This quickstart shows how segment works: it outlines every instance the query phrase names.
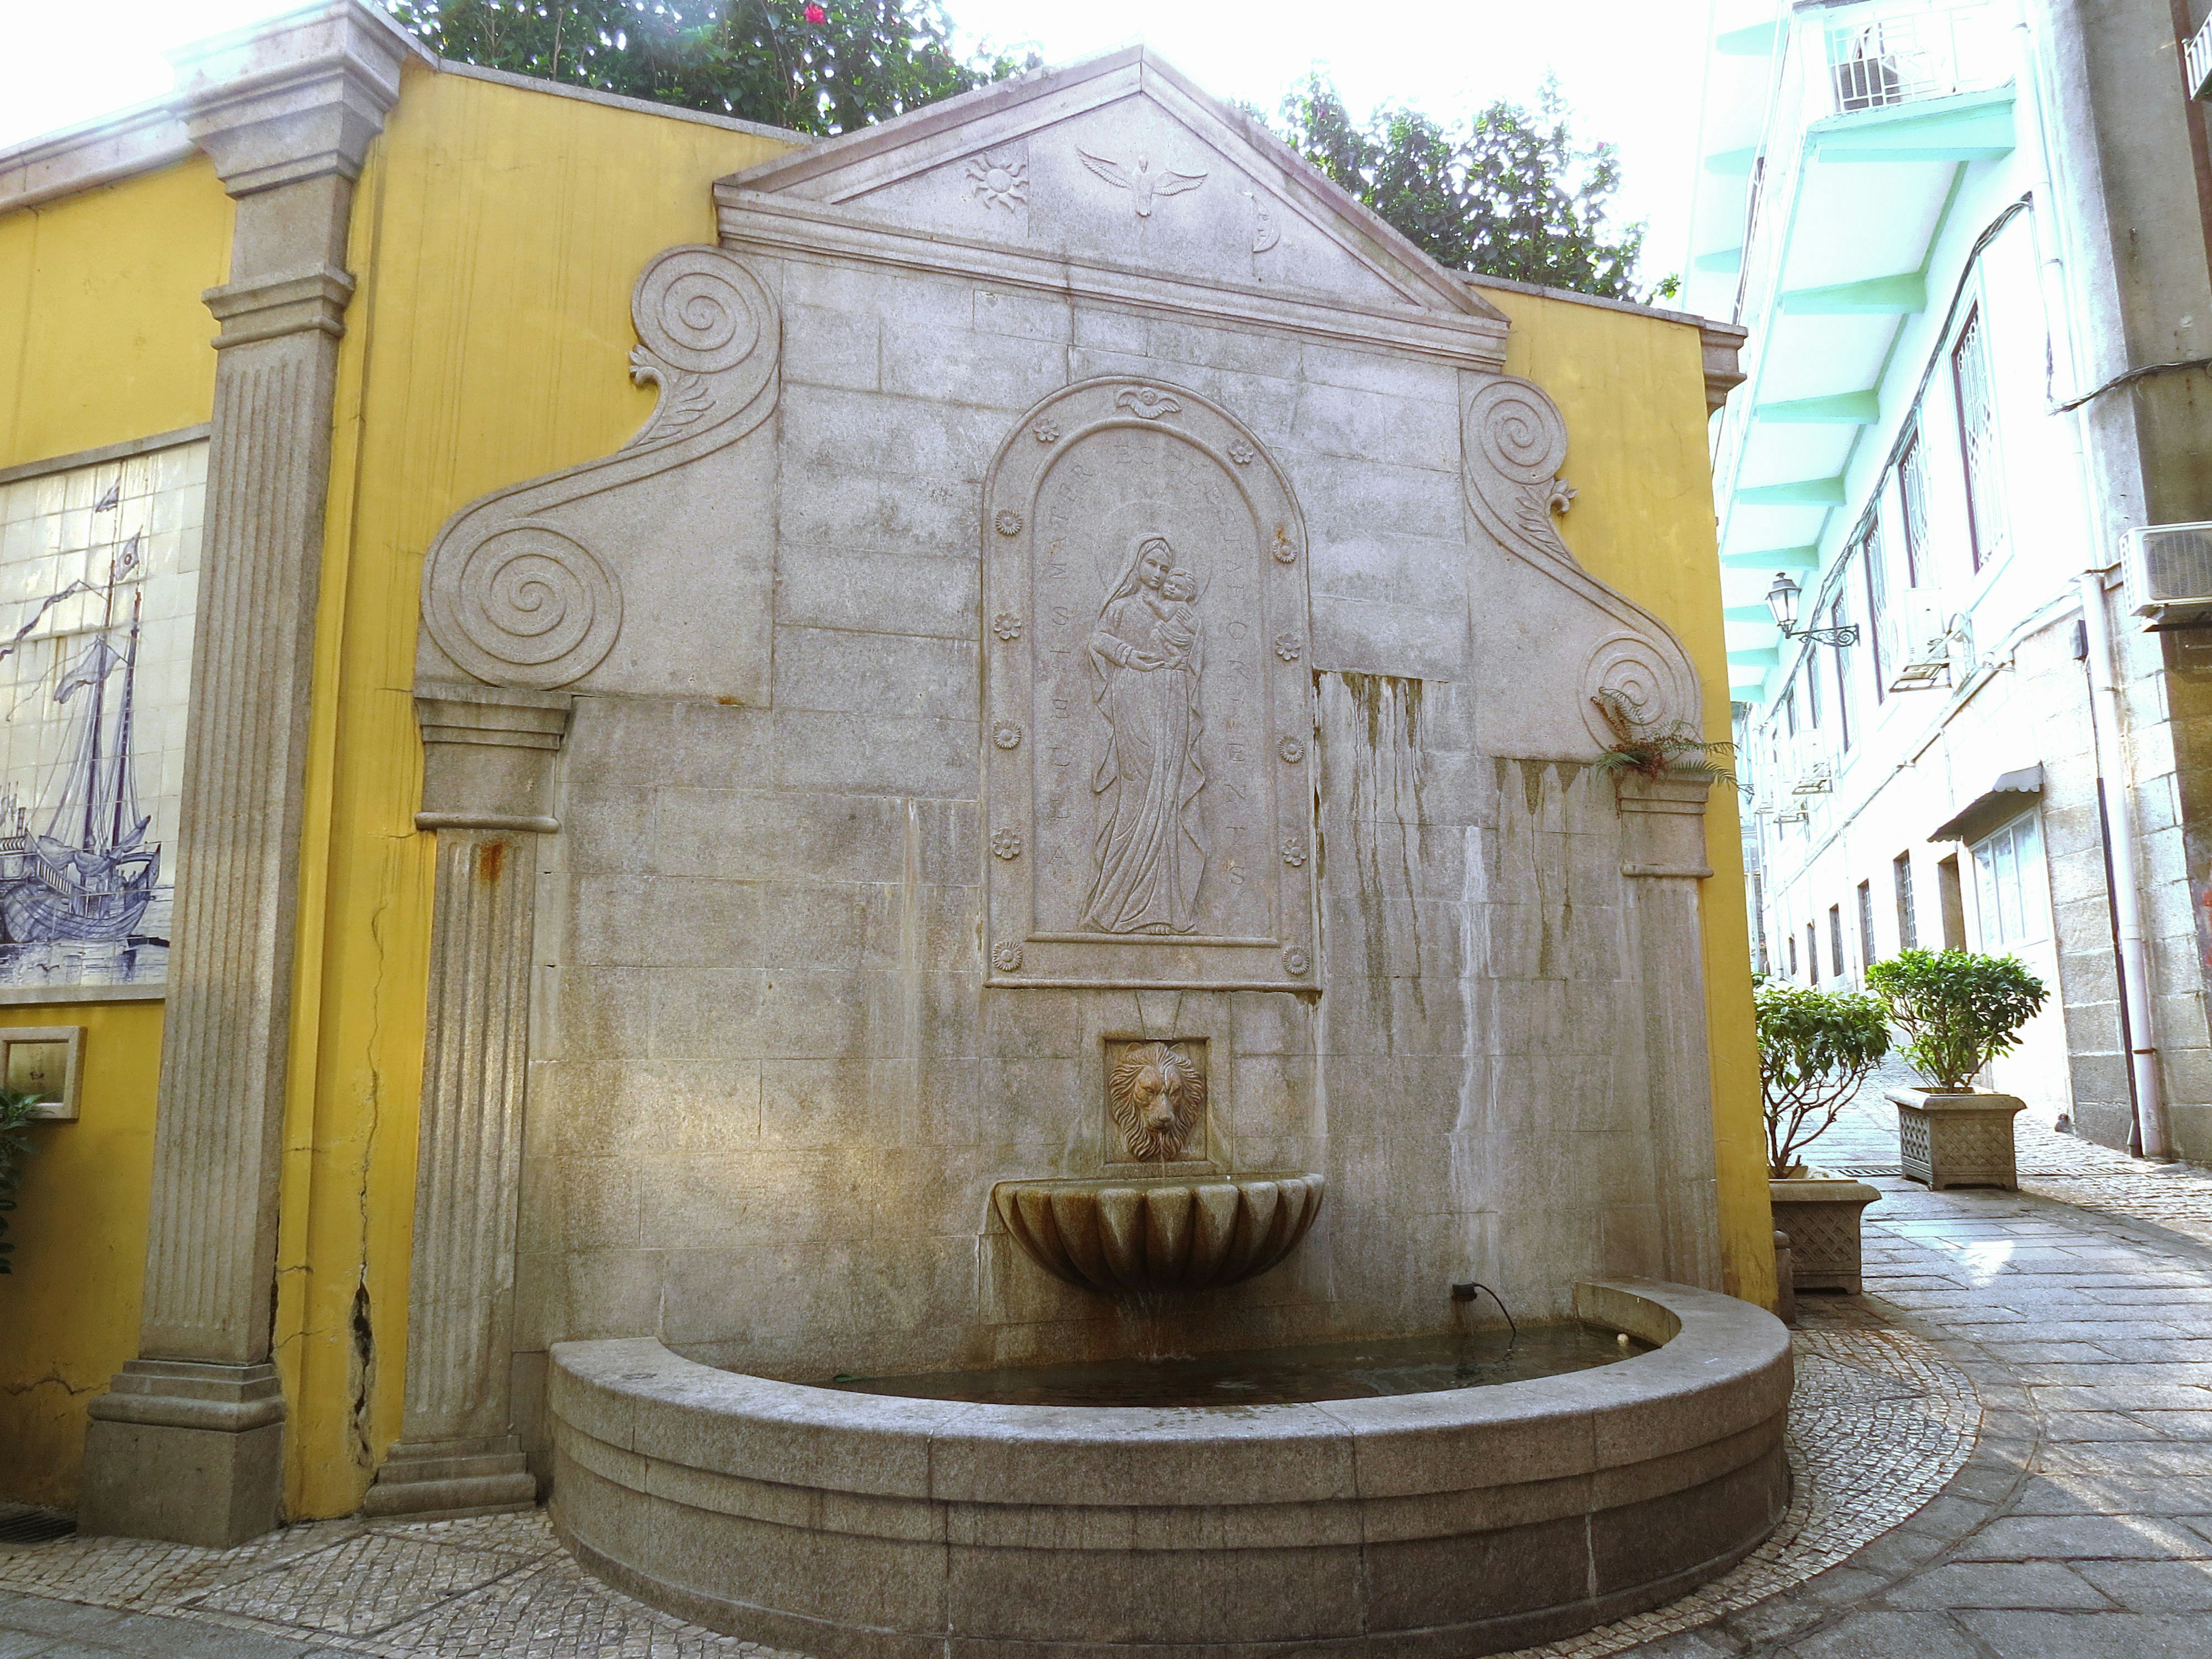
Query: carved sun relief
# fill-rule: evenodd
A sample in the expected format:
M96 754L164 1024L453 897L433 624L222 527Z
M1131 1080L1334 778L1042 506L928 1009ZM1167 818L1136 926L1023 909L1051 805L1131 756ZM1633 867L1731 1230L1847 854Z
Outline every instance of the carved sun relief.
M1018 148L1000 150L989 150L969 159L965 171L971 193L987 207L1015 210L1027 204L1030 184L1026 158Z

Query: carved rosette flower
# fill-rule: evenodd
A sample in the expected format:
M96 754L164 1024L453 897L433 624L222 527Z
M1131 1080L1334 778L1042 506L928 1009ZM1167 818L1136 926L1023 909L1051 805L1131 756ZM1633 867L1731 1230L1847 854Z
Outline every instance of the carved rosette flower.
M1024 521L1020 514L1010 509L999 511L994 520L994 527L1000 536L1011 537L1019 534Z
M991 958L993 968L999 972L1008 973L1018 971L1022 966L1023 953L1019 945L1011 941L1000 941L994 947Z
M1049 445L1058 441L1061 434L1061 428L1058 422L1049 417L1044 417L1038 420L1033 424L1031 430L1036 441L1042 445Z
M1275 636L1273 644L1275 654L1285 662L1297 662L1300 659L1304 647L1304 641L1296 633L1285 632Z
M1228 453L1232 461L1239 466L1249 466L1255 458L1256 453L1251 446L1240 439L1232 442L1229 447Z
M1295 735L1286 735L1279 740L1278 750L1280 757L1285 763L1296 764L1304 760L1306 750L1304 743Z
M1020 640L1023 633L1023 619L1012 612L1000 612L994 617L993 630L995 636L1003 642L1012 643Z
M1297 556L1297 550L1289 534L1287 526L1279 525L1274 528L1273 555L1278 562L1285 564L1294 562Z
M1281 854L1284 864L1294 868L1303 867L1307 860L1307 850L1303 839L1296 835L1285 838L1282 843Z
M1547 503L1549 511L1563 516L1568 512L1579 492L1569 481L1561 476L1554 480L1549 493Z
M1292 946L1283 951L1281 960L1285 972L1295 977L1303 977L1310 971L1311 964L1308 953L1299 947Z
M1013 722L1001 721L994 725L992 735L995 746L1003 750L1012 750L1019 747L1023 738L1021 728Z
M1009 829L1001 829L992 835L991 849L994 854L1001 860L1012 860L1019 857L1023 850L1023 838L1018 831Z

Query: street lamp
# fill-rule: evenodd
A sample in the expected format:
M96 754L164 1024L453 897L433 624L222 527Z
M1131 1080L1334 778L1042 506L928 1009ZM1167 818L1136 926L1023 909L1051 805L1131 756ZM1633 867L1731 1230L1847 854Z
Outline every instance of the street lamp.
M1774 583L1765 599L1776 625L1785 638L1815 645L1849 647L1858 643L1861 631L1856 624L1845 624L1831 628L1796 629L1797 604L1802 590L1786 572L1777 572Z

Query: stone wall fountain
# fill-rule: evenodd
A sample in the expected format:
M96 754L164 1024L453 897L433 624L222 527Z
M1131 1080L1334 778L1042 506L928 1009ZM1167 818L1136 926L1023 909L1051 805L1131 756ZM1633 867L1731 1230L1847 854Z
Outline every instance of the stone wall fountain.
M1600 692L1659 722L1698 715L1698 676L1666 627L1582 570L1556 532L1568 434L1541 388L1504 374L1504 318L1267 137L1139 49L989 88L720 182L718 245L667 251L638 280L634 373L661 392L653 419L617 453L476 501L428 550L417 692L428 752L423 823L441 834L432 1054L490 1026L510 1033L495 1066L436 1063L425 1092L406 1431L373 1502L452 1514L539 1479L562 1535L590 1568L656 1605L782 1647L834 1654L1495 1651L1662 1601L1740 1559L1782 1513L1788 1343L1769 1316L1721 1296L1698 932L1705 784L1598 777ZM997 1368L1317 1353L1418 1340L1472 1357L1441 1386L1218 1407L1010 1404L991 1397ZM1475 1387L1495 1335L1449 1292L1468 1277L1495 1285L1525 1324L1623 1334L1620 1362ZM909 1373L956 1397L854 1390Z

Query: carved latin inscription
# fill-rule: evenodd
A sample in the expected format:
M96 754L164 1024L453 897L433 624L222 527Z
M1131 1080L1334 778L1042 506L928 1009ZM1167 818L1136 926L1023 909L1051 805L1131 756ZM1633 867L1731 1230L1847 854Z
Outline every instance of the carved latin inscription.
M1000 982L1284 986L1298 983L1281 952L1313 940L1310 872L1279 860L1278 848L1311 838L1312 789L1303 743L1285 747L1281 734L1310 729L1310 675L1272 643L1307 628L1304 563L1279 561L1282 545L1303 546L1303 525L1278 471L1247 432L1197 393L1115 378L1074 386L1024 417L1003 446L988 484L986 616L1028 618L1011 641L994 625L987 653L989 841L1005 832L1023 856L991 860L992 937L1022 945L1020 974L999 964ZM1040 420L1063 434L1048 448L1030 436Z

